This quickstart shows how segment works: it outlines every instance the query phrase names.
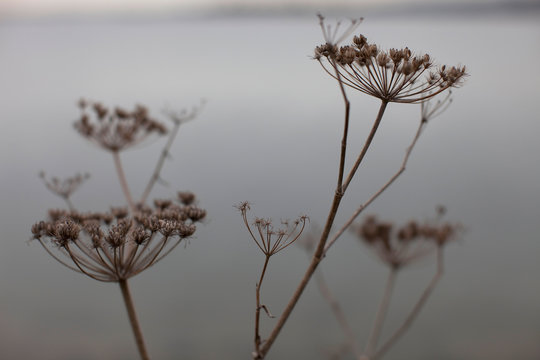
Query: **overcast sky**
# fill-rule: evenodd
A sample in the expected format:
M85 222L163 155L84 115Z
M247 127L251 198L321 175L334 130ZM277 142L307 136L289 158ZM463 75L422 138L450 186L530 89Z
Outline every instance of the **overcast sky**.
M5 16L65 14L70 13L82 13L138 11L154 11L158 12L170 9L193 9L234 5L247 5L251 6L258 4L281 6L282 5L300 5L323 6L342 4L347 5L364 5L401 4L409 2L421 2L422 0L411 1L407 0L337 0L333 1L323 0L213 0L0 0L0 14ZM470 0L477 3L482 2L497 2L497 0ZM430 0L429 2L448 2L448 0Z

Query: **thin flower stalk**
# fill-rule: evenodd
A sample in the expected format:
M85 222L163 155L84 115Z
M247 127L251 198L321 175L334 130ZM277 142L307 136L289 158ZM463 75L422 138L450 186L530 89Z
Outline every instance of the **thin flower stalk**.
M166 114L173 123L173 126L169 133L167 141L156 164L156 166L146 187L139 201L139 204L144 204L155 184L161 179L160 174L165 162L166 158L170 156L170 150L178 134L180 126L185 123L196 118L203 104L199 108L195 108L190 112L182 111L180 114L172 111L167 111Z
M369 336L368 341L366 346L365 355L370 359L375 350L377 346L380 335L389 306L392 293L395 283L398 268L393 266L390 270L386 283L385 287L384 294L378 308L375 319L373 327Z
M415 304L411 311L402 323L389 338L374 354L370 359L374 360L382 358L386 353L404 334L412 324L429 298L443 274L443 248L439 245L437 248L437 271L422 293L419 299Z
M130 322L134 335L136 342L137 347L142 360L150 360L148 353L144 340L142 332L135 309L130 290L128 284L128 280L120 280L119 283L121 290L128 314Z
M343 333L346 340L343 348L339 352L350 352L356 359L360 359L362 354L360 347L356 339L356 337L338 300L333 294L329 286L326 281L321 268L318 268L315 273L315 277L318 288L325 301L327 302ZM309 256L311 254L318 238L318 231L312 231L311 233L303 237L297 242L306 252Z

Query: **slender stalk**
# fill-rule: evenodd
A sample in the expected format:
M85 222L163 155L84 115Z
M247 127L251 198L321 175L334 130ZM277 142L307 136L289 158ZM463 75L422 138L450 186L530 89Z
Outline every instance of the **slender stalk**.
M411 153L419 138L427 122L421 121L419 126L411 143L407 149L403 160L401 166L395 174L378 190L364 203L360 206L355 211L352 215L345 223L336 233L332 238L327 244L324 250L324 255L329 249L354 221L367 206L369 205L389 187L406 169L407 164Z
M380 358L395 344L411 325L425 304L443 274L443 256L442 247L438 245L437 252L437 270L435 274L424 290L419 299L403 323L390 337L371 358L373 360Z
M259 281L256 285L256 302L255 325L255 334L254 338L255 352L255 358L257 358L260 349L261 339L259 330L260 324L260 311L262 307L260 300L260 291L261 287L270 257L271 256L267 255L266 256L264 264L260 277Z
M131 195L123 169L119 155L118 151L114 151L112 152L115 165L119 179L121 187L129 206L130 209L133 213L135 210L135 204Z
M149 181L139 202L140 204L144 204L150 193L153 187L160 177L160 173L163 167L165 160L169 154L169 151L178 133L182 121L174 121L174 126L170 133L166 144L162 151L155 168L153 173Z
M346 338L347 343L346 343L349 350L354 356L356 359L360 359L362 355L360 348L356 340L353 332L344 314L338 301L332 294L328 286L320 269L315 273L315 275L320 293L321 293L330 306L334 315L336 318Z
M347 145L348 133L350 114L350 101L349 101L339 72L335 63L336 62L332 62L332 65L334 68L344 103L345 109L344 120L343 135L341 143L340 160L338 175L337 192L343 193L343 187L342 189L344 171L346 156Z
M353 178L357 170L369 148L372 141L386 109L388 102L384 100L382 100L375 122L362 150L359 155L354 165L350 171L343 185L343 193L349 185Z
M119 283L128 314L130 322L135 338L138 350L142 360L149 360L149 358L144 341L144 339L138 320L129 288L127 280L123 279L124 280L119 280Z
M351 170L344 186L337 186L329 213L318 244L311 261L303 277L273 329L270 335L259 351L258 359L263 359L273 344L297 303L321 260L324 258L324 250L342 198L346 189L346 185L352 180L358 166ZM379 112L357 161L359 165L371 144L384 113L387 103L383 101ZM341 160L345 157L346 145L342 149ZM348 111L346 111L347 116L345 120L345 125L348 125ZM342 91L343 96L346 97L345 91ZM340 87L342 84L339 79ZM342 176L339 174L338 179Z
M375 351L380 335L388 309L392 292L393 289L398 268L392 267L387 280L383 297L382 298L378 309L373 327L367 343L365 353L369 359Z

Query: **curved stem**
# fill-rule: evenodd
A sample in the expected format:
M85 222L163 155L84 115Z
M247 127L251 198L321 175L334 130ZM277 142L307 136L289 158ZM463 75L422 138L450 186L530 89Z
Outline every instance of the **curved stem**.
M392 292L394 285L397 272L397 268L393 267L390 272L387 280L385 289L383 297L381 300L374 324L370 335L368 341L365 352L366 355L369 359L375 351L382 328L388 309Z
M443 255L441 246L438 246L437 251L437 271L421 295L419 299L403 323L381 347L372 357L373 360L377 359L383 356L395 343L405 332L411 325L428 299L443 273Z
M130 208L131 212L135 212L135 205L132 198L123 169L119 155L118 151L114 151L112 152L115 165L119 179L121 187Z
M360 348L356 340L355 341L355 336L337 299L333 296L326 282L320 268L315 274L320 293L321 293L330 306L332 311L342 330L347 340L347 346L356 359L361 359L362 354L361 353Z
M160 173L166 159L169 154L170 149L176 137L180 127L181 123L180 121L176 121L172 130L169 136L166 144L162 151L155 168L153 173L149 181L139 202L140 204L144 204L150 193L153 187L160 177Z
M140 327L129 288L128 283L126 279L121 279L119 283L125 304L128 314L130 322L135 338L138 350L142 360L149 360L149 358L144 341L143 335Z

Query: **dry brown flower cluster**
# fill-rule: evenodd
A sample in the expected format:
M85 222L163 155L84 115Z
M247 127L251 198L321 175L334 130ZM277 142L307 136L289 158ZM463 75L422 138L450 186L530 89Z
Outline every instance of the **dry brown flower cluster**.
M79 106L82 113L80 118L74 125L77 131L84 137L103 148L110 151L117 152L136 145L140 143L151 135L163 135L167 134L167 128L161 123L150 117L148 109L141 105L137 105L134 110L130 111L117 107L110 109L98 102L91 102L84 100L79 100Z
M301 235L309 219L305 214L291 222L287 220L282 220L280 229L276 229L273 225L272 220L256 217L253 222L254 230L251 227L247 218L247 213L251 208L249 202L243 202L235 206L241 213L245 225L251 236L261 251L267 256L271 256L286 248L296 241Z
M98 213L82 213L75 211L49 210L49 221L40 221L32 226L33 238L39 242L49 254L66 267L103 282L117 282L134 276L161 260L183 240L193 235L196 229L195 223L205 219L206 211L190 204L176 204L169 200L156 200L154 208L142 207L130 218L128 208L112 208L110 212ZM59 252L72 262L74 266L57 256L53 251Z
M421 223L415 220L410 221L404 225L397 227L393 224L389 222L380 221L377 217L372 215L365 218L364 222L353 229L357 236L374 251L381 260L388 265L394 268L399 268L432 253L435 247L441 247L454 239L461 229L460 225L448 223Z
M57 177L53 177L48 180L45 172L41 171L39 175L48 189L55 194L63 199L68 200L71 195L91 176L87 173L81 174L79 173L71 177L61 179Z
M352 44L344 46L337 46L342 37L337 41L332 40L321 16L321 26L327 42L315 48L314 58L319 61L328 74L344 84L363 93L373 96L387 102L410 103L418 103L436 95L451 87L458 86L466 74L465 66L451 67L444 65L440 67L435 67L429 54L415 55L409 48L384 50L380 49L377 45L369 43L364 35L354 36ZM328 64L322 61L327 58Z

